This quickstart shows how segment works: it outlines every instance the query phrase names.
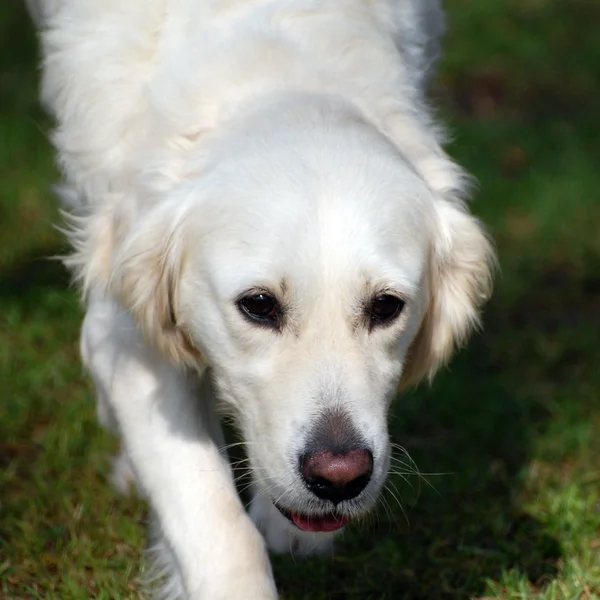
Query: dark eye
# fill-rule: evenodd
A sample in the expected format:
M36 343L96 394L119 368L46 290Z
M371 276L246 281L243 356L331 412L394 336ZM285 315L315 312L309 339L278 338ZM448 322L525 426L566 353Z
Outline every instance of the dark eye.
M277 300L273 297L265 293L257 293L242 298L238 304L241 309L247 316L256 321L271 325L276 325L280 317L280 308Z
M387 324L396 318L401 312L405 304L402 300L395 296L386 294L375 297L370 308L370 317L372 326Z

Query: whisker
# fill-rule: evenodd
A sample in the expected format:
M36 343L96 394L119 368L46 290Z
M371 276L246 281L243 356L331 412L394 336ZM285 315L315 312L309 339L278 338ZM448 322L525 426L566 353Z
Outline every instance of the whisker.
M416 475L419 479L419 494L420 492L420 483L423 482L439 495L441 495L439 491L426 477L433 476L450 475L453 473L424 473L419 470L417 464L410 455L407 449L395 442L390 442L390 446L394 449L400 452L410 461L410 467L412 471L412 474ZM408 468L409 466L401 460L392 455L391 459L397 462Z
M243 441L238 441L240 442L236 442L224 445L219 447L219 451L222 452L226 451L234 447L240 446L255 445L259 443L257 442Z
M394 499L398 505L402 513L407 524L407 525L411 526L406 512L403 506L401 501L396 494L388 485L387 482L384 486L384 489L388 491ZM399 493L397 489L396 487L396 492Z
M400 477L411 489L415 489L413 485L410 481L407 476L410 475L419 475L413 472L403 472L397 471L390 469L388 472L388 476L393 476Z

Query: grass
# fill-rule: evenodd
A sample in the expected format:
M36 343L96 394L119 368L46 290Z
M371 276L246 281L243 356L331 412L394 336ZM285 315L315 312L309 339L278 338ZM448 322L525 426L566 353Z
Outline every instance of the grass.
M475 338L433 385L398 399L391 422L393 439L407 448L423 472L447 474L395 479L378 515L349 532L334 559L298 561L279 557L274 560L276 577L284 600L400 599L423 600L480 598L567 600L600 598L600 327L600 195L597 172L600 155L600 122L597 111L600 94L600 38L597 33L600 4L584 0L447 0L452 33L436 94L455 137L451 152L481 181L474 209L488 224L497 242L502 270L494 297L485 314L485 332ZM45 258L64 251L62 238L53 228L58 213L48 187L56 178L47 137L49 123L36 103L36 41L19 2L11 0L0 5L0 412L0 599L141 599L138 578L147 512L142 502L118 497L107 484L108 457L115 443L96 426L92 392L79 364L77 339L82 309L61 265Z

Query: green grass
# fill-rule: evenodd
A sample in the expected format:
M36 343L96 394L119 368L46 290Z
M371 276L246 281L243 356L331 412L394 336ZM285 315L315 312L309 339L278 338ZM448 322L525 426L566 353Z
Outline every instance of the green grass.
M597 170L600 158L600 35L600 4L589 0L448 0L452 33L436 94L455 138L451 151L480 181L474 211L488 223L497 241L502 271L485 317L485 333L476 337L429 389L424 388L397 400L390 426L395 440L407 448L423 473L447 473L419 478L393 479L395 497L402 496L403 511L390 492L377 515L348 534L335 557L324 560L274 559L275 573L284 599L443 599L488 598L563 600L600 598L600 189ZM36 103L36 48L34 35L18 2L9 0L0 7L0 599L140 599L139 563L145 540L146 509L140 501L118 497L107 484L108 456L116 444L96 426L92 392L79 364L77 342L81 308L61 264L45 259L64 250L63 241L52 225L59 220L49 186L56 178L47 137L49 123Z

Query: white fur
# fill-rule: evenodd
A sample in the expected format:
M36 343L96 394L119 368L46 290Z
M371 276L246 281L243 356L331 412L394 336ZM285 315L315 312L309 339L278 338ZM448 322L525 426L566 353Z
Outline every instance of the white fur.
M436 57L444 20L437 0L54 0L41 12L44 71L42 96L58 123L54 136L71 211L74 254L69 260L87 295L87 313L82 332L82 357L98 388L100 421L120 434L124 447L113 476L123 490L134 476L156 514L159 560L169 580L162 597L239 600L277 598L261 531L273 551L329 551L333 535L302 532L290 524L272 504L312 515L332 510L303 484L296 464L322 412L341 409L374 453L374 473L364 493L339 507L349 517L365 511L375 502L388 470L387 410L398 383L411 384L435 373L478 320L478 308L490 293L491 246L481 228L462 203L466 177L443 153L440 134L427 109L424 90ZM218 415L221 410L233 414L244 438L255 491L249 519L236 493L233 473L224 454ZM287 312L280 332L256 326L243 317L235 303L242 293L259 288L276 295ZM399 294L407 303L399 319L389 327L369 330L363 317L372 296L383 291Z

